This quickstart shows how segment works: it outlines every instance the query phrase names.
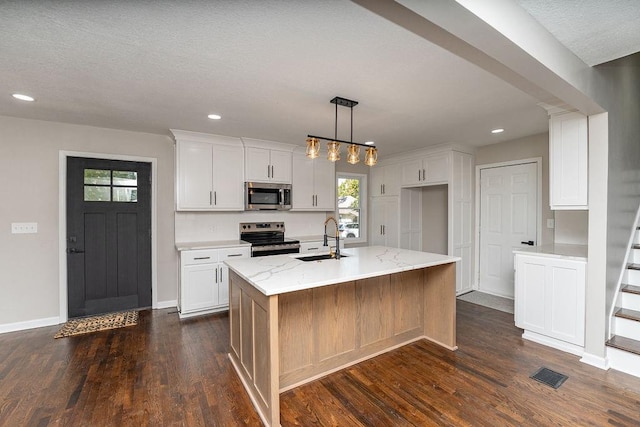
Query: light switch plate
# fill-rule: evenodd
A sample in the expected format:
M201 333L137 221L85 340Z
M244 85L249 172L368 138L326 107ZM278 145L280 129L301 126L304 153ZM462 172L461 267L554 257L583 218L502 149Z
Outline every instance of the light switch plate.
M11 230L12 234L24 234L37 233L37 223L12 223L11 226Z
M547 219L547 228L552 229L554 229L555 225L555 220L553 219Z

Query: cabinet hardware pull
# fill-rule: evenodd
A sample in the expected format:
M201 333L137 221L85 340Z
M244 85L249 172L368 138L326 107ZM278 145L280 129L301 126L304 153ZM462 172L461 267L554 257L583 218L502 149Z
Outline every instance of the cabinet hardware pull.
M380 235L382 235L383 234L382 229L382 227L384 226L380 225Z
M421 171L419 168L418 173L418 181L421 181Z
M194 257L194 260L201 260L210 259L210 256L206 256L208 257Z
M209 204L211 205L213 204L212 199L212 193L214 192L210 191L210 198L209 196L210 201Z
M528 241L521 241L521 245L522 244L533 246L534 245L534 241L530 240Z
M382 225L382 229L383 233L381 234L385 235L385 230L386 232L385 227L385 225Z
M217 193L218 192L214 191L214 205L217 205Z
M423 178L421 179L426 180L426 173L424 167L422 170L422 176Z
M219 268L220 276L220 282L218 282L222 284L223 282L223 271L222 267Z
M308 248L308 251L317 251L320 249L316 247L313 248Z
M270 165L267 165L267 170L268 178L272 178L271 177L270 173L271 171Z
M274 167L272 164L271 169L271 178L274 178Z
M231 254L227 255L227 257L239 257L243 255L241 254Z

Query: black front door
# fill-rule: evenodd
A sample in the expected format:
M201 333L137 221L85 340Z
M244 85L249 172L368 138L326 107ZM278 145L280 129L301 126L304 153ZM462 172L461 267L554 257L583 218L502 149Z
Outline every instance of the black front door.
M150 163L71 157L67 158L67 234L68 314L69 318L151 306L151 200Z

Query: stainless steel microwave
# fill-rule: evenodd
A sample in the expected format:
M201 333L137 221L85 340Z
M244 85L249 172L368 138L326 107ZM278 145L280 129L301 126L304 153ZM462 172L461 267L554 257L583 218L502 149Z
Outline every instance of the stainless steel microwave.
M249 211L258 210L287 210L291 209L291 196L292 188L291 184L282 184L253 182L245 182L245 210Z

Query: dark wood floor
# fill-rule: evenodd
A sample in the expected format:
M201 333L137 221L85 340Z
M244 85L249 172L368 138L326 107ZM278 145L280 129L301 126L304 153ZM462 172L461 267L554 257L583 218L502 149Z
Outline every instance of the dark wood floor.
M602 371L579 362L577 357L522 340L511 315L465 302L458 302L458 351L452 353L426 341L419 341L295 389L281 395L282 426L498 426L595 425L640 426L640 379L614 371ZM0 426L161 426L165 425L208 426L260 425L260 421L234 372L226 355L228 336L228 316L219 314L180 322L174 309L142 312L138 326L54 340L57 326L0 335ZM570 377L557 391L527 378L542 365Z

